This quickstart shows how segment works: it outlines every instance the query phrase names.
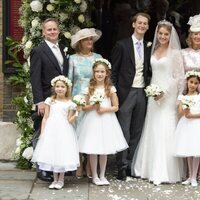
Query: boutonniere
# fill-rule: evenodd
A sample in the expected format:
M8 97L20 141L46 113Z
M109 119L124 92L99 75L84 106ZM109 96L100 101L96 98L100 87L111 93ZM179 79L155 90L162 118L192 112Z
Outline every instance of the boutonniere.
M65 47L63 51L64 51L65 56L66 56L68 51L68 47Z
M152 44L152 42L147 42L147 47L150 47Z

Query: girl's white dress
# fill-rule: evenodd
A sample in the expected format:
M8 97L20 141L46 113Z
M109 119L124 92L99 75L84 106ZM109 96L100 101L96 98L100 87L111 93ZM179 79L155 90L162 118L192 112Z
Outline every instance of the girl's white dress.
M175 155L179 157L188 157L193 156L200 157L200 143L199 145L200 137L200 118L195 118L189 119L184 116L182 116L177 126L175 134ZM190 109L191 113L195 114L200 113L200 95L196 95L188 96L187 94L187 98L191 98L192 101L194 101L194 105L192 105ZM181 95L178 97L178 101L179 100L183 99L184 97L185 96Z
M37 162L41 170L57 172L73 171L76 170L79 165L79 155L78 144L75 132L72 125L68 122L67 117L69 109L75 109L75 104L71 101L64 102L56 100L53 100L49 97L45 100L45 104L49 105L50 109L49 116L46 122L43 133L41 135L38 142L33 154L32 162Z
M79 150L81 153L92 154L99 154L101 155L114 154L128 148L128 146L124 137L120 125L114 112L110 112L101 114L99 114L94 110L86 112L86 113L80 124L77 131L79 135ZM99 89L99 88L94 91L103 94L104 98L101 104L102 107L111 107L111 100L105 96L105 93L104 88ZM110 92L116 92L116 88L112 87ZM87 94L88 93L88 89L86 89L85 94Z

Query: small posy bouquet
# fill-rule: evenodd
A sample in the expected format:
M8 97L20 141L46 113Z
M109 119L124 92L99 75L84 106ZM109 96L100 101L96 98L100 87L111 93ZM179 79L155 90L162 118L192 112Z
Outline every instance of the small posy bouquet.
M163 93L165 93L164 90L161 89L158 85L152 84L148 86L144 89L144 90L146 94L147 97L155 97L162 94Z
M194 100L190 98L184 97L186 98L181 99L182 107L184 109L190 109L192 105L193 106L195 104Z
M91 105L100 104L101 104L102 100L103 102L104 96L102 93L96 92L90 97L90 101L89 99Z
M85 99L83 95L75 95L73 98L73 102L78 106L85 106L86 104L86 103Z

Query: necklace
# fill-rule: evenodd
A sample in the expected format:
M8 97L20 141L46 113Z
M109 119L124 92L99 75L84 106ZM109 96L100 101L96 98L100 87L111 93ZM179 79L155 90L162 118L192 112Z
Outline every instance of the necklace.
M80 52L78 53L80 56L87 57L92 55L92 54L91 50L89 53L85 54L84 54Z

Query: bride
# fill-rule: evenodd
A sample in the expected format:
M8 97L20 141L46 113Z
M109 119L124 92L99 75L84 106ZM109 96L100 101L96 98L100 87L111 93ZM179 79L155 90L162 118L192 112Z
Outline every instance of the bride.
M158 96L149 98L146 117L142 135L136 154L134 156L132 164L132 175L147 179L157 185L161 183L173 183L181 181L183 176L183 166L182 161L175 157L174 156L173 149L174 133L177 122L177 107L176 102L178 94L182 91L184 72L184 70L180 53L180 46L178 36L173 26L170 22L163 20L158 23L155 33L152 49L151 63L152 69L152 74L153 74L151 83L158 85L165 92Z

